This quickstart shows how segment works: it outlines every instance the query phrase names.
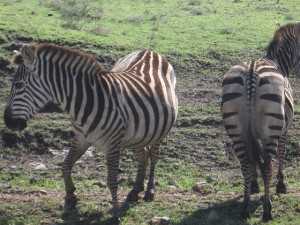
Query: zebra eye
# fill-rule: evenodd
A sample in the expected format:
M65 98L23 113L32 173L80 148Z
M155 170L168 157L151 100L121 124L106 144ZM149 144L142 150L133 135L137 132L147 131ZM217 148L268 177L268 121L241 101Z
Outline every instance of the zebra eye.
M15 85L16 88L19 89L23 87L24 85L24 83L22 82L16 82Z

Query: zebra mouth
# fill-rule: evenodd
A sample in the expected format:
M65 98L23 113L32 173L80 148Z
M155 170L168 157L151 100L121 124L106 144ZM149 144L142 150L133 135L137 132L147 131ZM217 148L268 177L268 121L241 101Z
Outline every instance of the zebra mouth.
M9 107L5 109L4 114L4 122L6 126L10 129L20 131L24 130L27 126L27 121L25 119L19 118L15 119L12 117L11 108Z

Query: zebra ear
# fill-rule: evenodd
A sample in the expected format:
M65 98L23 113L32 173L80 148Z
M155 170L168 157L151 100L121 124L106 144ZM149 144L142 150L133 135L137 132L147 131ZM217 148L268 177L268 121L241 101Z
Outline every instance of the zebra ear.
M282 42L282 36L280 30L280 28L279 28L275 31L274 36L268 47L267 51L267 55L269 56L273 56L271 55L277 54L281 46Z
M29 64L33 64L33 63L35 60L35 53L34 49L30 47L31 46L25 44L22 48L21 51L21 53L24 59L25 63Z

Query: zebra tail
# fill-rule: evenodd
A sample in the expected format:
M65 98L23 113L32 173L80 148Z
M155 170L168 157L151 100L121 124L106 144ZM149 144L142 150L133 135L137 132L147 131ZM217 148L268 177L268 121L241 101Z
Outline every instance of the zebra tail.
M245 124L246 124L244 132L244 143L246 146L247 152L249 155L249 159L251 163L255 165L258 164L259 167L262 172L263 170L263 164L261 158L262 151L261 150L261 146L258 140L255 127L257 122L256 119L256 115L255 98L257 90L257 86L258 80L259 80L254 71L255 61L251 61L250 66L249 74L246 77L246 90L247 102L246 119Z
M263 163L261 157L262 151L261 146L259 142L256 133L254 128L253 130L253 123L249 121L246 134L244 137L244 142L246 146L247 151L249 155L250 162L255 165L257 164L258 165L261 172L263 171Z

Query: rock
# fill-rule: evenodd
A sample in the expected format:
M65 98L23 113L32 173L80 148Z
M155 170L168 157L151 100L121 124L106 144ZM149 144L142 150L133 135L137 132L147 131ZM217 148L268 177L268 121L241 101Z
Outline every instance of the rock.
M96 147L92 146L88 148L87 151L91 151L92 152L96 151Z
M153 217L149 223L151 225L166 225L170 224L171 221L170 218L166 217Z
M51 155L56 157L57 156L63 156L67 155L67 154L69 150L58 150L50 148L48 149L50 150L48 150Z
M33 167L34 170L43 170L47 169L46 165L42 163L35 162L28 164Z
M209 224L213 224L217 223L220 219L220 217L215 210L212 210L208 215L207 219Z
M192 188L193 191L198 192L202 194L209 194L213 192L213 187L212 185L205 182L200 182L198 183L194 186Z
M168 181L168 185L173 186L177 187L175 188L180 188L180 185L176 183L173 179L171 179Z
M100 182L93 183L93 186L97 186L101 188L106 188L107 185L103 182L99 181Z
M88 150L87 150L84 155L84 157L93 158L94 156L92 151Z

